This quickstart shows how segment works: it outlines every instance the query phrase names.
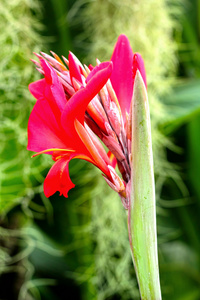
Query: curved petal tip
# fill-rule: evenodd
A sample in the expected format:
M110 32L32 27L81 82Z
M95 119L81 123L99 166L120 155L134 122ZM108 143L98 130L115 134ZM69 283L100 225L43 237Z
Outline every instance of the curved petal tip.
M135 81L135 78L137 70L139 70L140 73L144 82L144 83L147 88L146 73L144 63L142 56L138 53L135 53L133 57L133 78Z

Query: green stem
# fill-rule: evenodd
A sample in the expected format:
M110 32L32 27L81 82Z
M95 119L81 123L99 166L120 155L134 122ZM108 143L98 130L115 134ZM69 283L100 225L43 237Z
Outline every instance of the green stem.
M139 71L137 71L134 86L134 91L132 105L132 161L131 188L130 203L128 213L128 221L129 237L134 265L139 286L141 297L144 300L161 300L161 295L158 265L157 244L156 221L155 190L153 168L153 160L151 138L149 109L146 89Z

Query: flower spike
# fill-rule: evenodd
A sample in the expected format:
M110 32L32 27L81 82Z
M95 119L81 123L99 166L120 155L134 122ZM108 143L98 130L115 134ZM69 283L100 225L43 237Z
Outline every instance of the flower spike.
M161 300L157 255L155 215L155 199L149 114L146 89L147 85L145 69L143 59L139 53L133 53L128 38L124 35L120 35L116 44L110 61L101 63L97 58L96 65L83 66L74 54L70 52L67 60L64 56L62 61L53 51L51 56L42 52L36 55L40 62L32 61L44 78L29 85L30 92L37 100L29 118L28 127L28 150L38 152L33 157L40 154L46 154L51 155L54 163L48 173L44 182L44 192L47 198L57 192L68 198L68 192L75 186L69 176L69 163L72 159L79 158L89 162L100 169L106 182L120 197L123 206L128 212L128 223L129 239L142 299ZM109 150L106 152L102 144Z

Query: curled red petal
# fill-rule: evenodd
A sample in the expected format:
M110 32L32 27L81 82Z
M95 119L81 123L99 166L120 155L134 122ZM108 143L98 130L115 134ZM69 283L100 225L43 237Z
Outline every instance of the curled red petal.
M124 35L120 35L114 49L114 51L112 55L111 60L113 63L113 71L110 79L113 87L115 91L117 97L121 108L122 114L124 120L125 122L126 116L126 112L129 112L133 91L133 77L132 72L133 56L133 52L130 45L128 38Z
M86 79L86 83L97 73L101 70L102 70L108 67L110 63L111 62L103 62L93 68L89 74Z
M112 63L109 63L107 67L103 69L98 72L92 77L84 88L82 88L73 95L67 103L64 110L62 114L62 118L61 119L63 128L66 130L73 140L73 137L77 135L74 125L75 118L76 119L82 124L84 123L84 118L86 109L89 103L98 93L101 89L106 83L112 72Z
M70 155L72 156L65 156L56 161L49 171L46 178L45 177L44 186L44 193L46 197L49 197L59 190L60 194L61 195L65 195L63 196L68 197L68 191L75 186L73 182L71 180L69 174L68 166L69 162L73 157L75 155Z

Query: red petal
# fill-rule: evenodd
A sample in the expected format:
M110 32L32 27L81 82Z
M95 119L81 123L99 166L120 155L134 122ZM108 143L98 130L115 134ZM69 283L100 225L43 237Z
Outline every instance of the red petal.
M69 57L68 55L69 62L69 66L71 82L73 83L73 80L72 79L74 78L80 82L81 84L82 82L82 81L80 69L80 63L73 53L69 52Z
M104 160L100 154L102 150L103 149L98 148L99 145L97 143L95 146L91 138L91 137L82 124L77 120L75 120L75 127L81 139L87 148L92 157L94 161L94 164L104 173L109 177L110 177L110 173L108 169L107 165Z
M113 153L110 151L109 150L107 154L109 158L111 163L110 163L113 168L115 168L117 164L117 160Z
M61 196L62 194L66 197L68 197L68 191L75 186L71 180L69 176L69 172L68 167L69 161L73 158L73 154L69 157L65 156L57 161L50 169L44 182L44 192L46 197L50 197L52 195L56 192L59 191Z
M133 79L135 79L136 73L138 69L142 77L146 87L147 87L146 76L145 68L144 63L144 62L141 55L139 53L135 53L133 59Z
M105 126L105 122L109 122L108 121L105 111L104 111L102 106L98 99L96 97L88 104L87 108L87 112L88 112L90 116L106 135L107 132Z
M43 68L45 75L45 79L40 80L31 84L30 84L29 88L34 97L38 100L35 105L29 119L28 128L28 150L39 152L51 148L73 148L68 144L66 145L67 138L66 134L60 124L61 120L61 114L67 102L63 88L61 84L55 71L51 67L48 63L41 59L41 64Z
M36 103L30 116L28 126L28 150L34 151L38 152L46 150L50 148L73 149L79 150L79 154L83 154L87 156L90 156L86 148L77 134L74 129L75 134L71 139L71 133L67 127L66 132L61 125L61 113L62 107L59 108L61 102L63 98L63 90L62 86L58 80L57 76L54 71L52 72L51 68L44 62L45 75L47 78L31 84L30 89L34 96L39 99ZM64 98L65 104L67 103Z
M47 100L39 99L36 103L31 113L28 124L28 150L39 152L51 148L59 148L63 149L68 148L65 143L64 138L65 140L65 136L59 127L57 120Z
M110 64L105 68L96 73L89 81L86 86L87 87L82 88L73 95L67 103L64 110L62 114L62 119L61 117L62 124L67 133L71 136L72 140L74 137L77 134L75 130L74 123L75 119L76 119L82 124L84 124L84 118L86 109L89 103L98 93L105 84L110 76L112 71L112 63L108 63Z
M29 87L29 89L31 93L37 100L39 99L43 99L44 97L44 93L46 84L46 80L44 79L40 79L42 80L39 80L30 84Z
M86 79L86 83L97 73L101 70L102 70L108 67L110 63L111 62L105 62L101 63L93 68L89 74Z
M94 66L90 64L88 67L90 71L92 71L94 67Z
M99 139L96 135L87 124L85 124L85 128L91 139L93 143L97 149L99 153L102 158L106 163L107 165L110 164L111 164L109 157L106 152Z
M124 121L126 117L126 111L129 112L130 105L132 97L133 91L133 78L132 73L133 53L128 38L124 35L120 35L116 44L114 50L111 60L113 63L113 71L110 79L113 87L114 89L120 105L123 117Z
M45 87L44 96L47 99L55 114L59 116L63 110L66 104L66 99L63 87L55 71L45 60L41 59L40 61L42 67L44 71L44 75L47 83Z

